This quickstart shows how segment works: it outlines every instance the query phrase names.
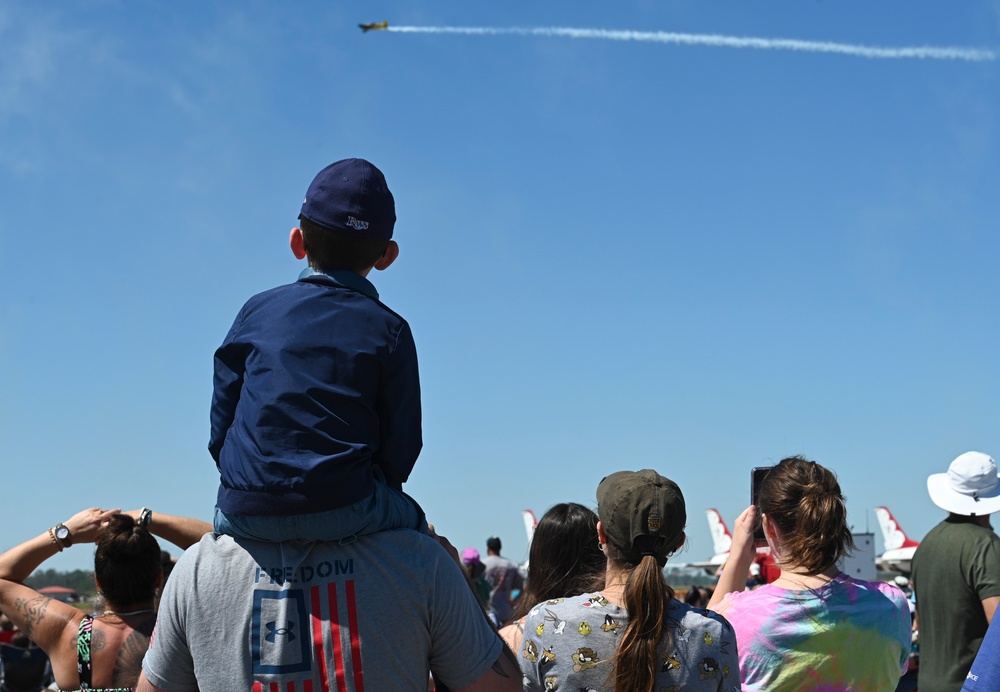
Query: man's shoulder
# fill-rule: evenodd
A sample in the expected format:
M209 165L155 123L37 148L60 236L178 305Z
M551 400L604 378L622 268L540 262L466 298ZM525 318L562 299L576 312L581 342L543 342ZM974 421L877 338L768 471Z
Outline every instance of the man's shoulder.
M200 541L189 548L181 558L186 561L227 560L244 554L256 560L266 556L283 556L287 559L307 554L315 556L384 553L426 561L429 555L439 557L447 555L436 541L428 535L409 529L399 529L367 534L353 543L342 545L336 542L321 542L291 541L282 543L233 538L228 535L216 533L205 534Z
M940 545L953 545L957 542L963 543L970 542L981 544L993 544L1000 545L1000 538L991 527L981 525L971 521L954 521L946 519L934 526L921 541L915 552L919 554L922 548L925 553L928 548L935 548Z
M487 568L493 567L510 568L517 568L517 564L505 557L500 555L487 555L481 558L482 563L487 566Z
M929 530L917 547L914 554L914 559L916 559L916 555L922 552L925 553L935 548L941 539L941 535L948 531L950 524L945 520L943 520Z

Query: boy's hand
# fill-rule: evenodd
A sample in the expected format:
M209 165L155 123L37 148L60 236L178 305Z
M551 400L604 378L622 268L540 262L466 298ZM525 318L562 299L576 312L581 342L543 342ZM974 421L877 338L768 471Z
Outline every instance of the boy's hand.
M464 568L457 550L446 537L441 536L437 534L433 525L434 524L428 524L431 537L435 539L446 551L449 555L456 563L460 567Z

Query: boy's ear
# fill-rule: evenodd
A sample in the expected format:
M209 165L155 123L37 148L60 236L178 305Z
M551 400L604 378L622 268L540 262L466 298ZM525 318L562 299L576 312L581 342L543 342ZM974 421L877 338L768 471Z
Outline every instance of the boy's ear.
M304 238L302 230L295 226L290 233L289 242L291 250L296 259L300 260L306 257L306 252Z
M390 240L388 245L384 253L375 263L374 268L381 271L386 269L397 259L399 252L399 247L395 240Z

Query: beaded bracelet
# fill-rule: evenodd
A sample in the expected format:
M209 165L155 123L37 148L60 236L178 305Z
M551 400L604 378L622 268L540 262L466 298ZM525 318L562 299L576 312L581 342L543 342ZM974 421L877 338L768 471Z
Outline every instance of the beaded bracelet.
M57 548L60 553L65 549L63 545L56 535L53 527L50 527L48 530L49 535L52 542Z

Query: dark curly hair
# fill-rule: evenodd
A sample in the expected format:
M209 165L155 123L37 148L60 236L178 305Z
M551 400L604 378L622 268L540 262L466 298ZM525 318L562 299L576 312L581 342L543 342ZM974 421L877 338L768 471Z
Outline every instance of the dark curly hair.
M160 548L156 540L145 527L138 525L132 517L126 514L118 514L111 517L106 528L98 540L95 555L95 575L102 593L108 602L116 606L128 605L148 601L154 598L161 574Z

